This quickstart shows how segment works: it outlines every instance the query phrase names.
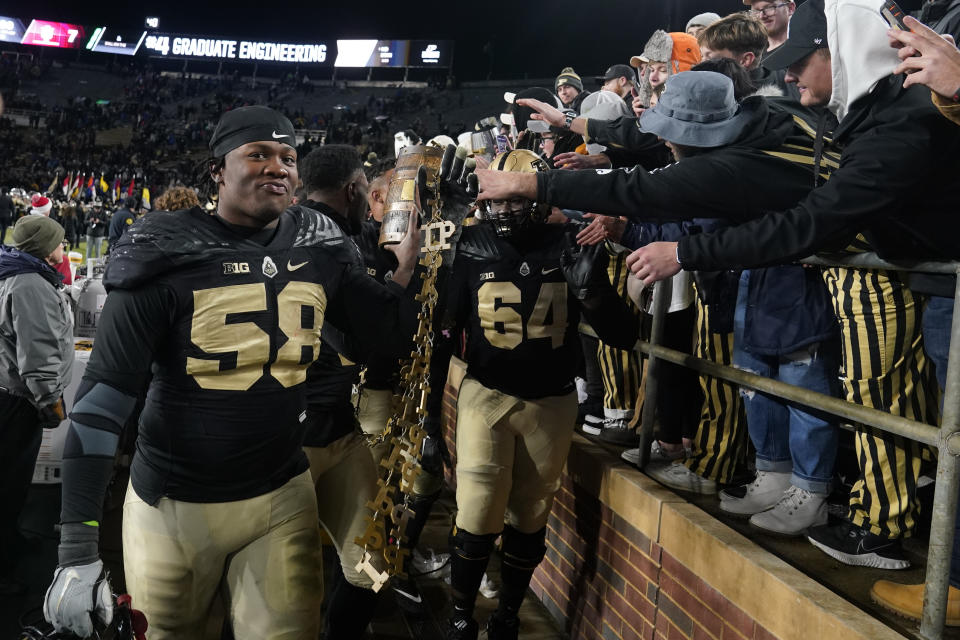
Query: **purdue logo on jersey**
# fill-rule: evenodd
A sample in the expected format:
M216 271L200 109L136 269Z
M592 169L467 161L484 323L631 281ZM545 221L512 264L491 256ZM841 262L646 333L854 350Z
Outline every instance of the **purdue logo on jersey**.
M262 267L262 271L265 276L272 278L277 274L279 270L274 262L269 256L265 256L263 262Z
M245 262L223 262L223 271L224 275L239 274L246 274L250 273L249 263Z
M523 262L519 270L520 275L525 277L529 275L531 271L529 266L527 262Z

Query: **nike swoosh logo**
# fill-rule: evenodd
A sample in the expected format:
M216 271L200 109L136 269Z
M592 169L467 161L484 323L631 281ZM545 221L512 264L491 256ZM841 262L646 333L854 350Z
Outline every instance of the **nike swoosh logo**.
M559 270L559 267L555 268L549 269L542 269L542 275L547 275L556 271Z
M77 571L71 568L66 573L66 579L60 593L55 610L58 614L61 610L61 606L72 582L79 581L79 575Z
M393 588L395 592L396 592L410 600L416 603L422 603L422 596L418 594L415 596L403 590L398 587L394 586Z
M272 132L272 137L275 139L289 137L289 135L287 134L279 134L275 131Z
M288 271L295 271L299 269L305 265L310 261L306 261L295 265L293 264L288 260L288 262L287 267Z

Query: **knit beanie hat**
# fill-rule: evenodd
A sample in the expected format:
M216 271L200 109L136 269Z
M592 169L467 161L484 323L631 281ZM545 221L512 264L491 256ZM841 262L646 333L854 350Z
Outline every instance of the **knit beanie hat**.
M12 246L21 251L32 255L42 260L49 256L64 239L64 229L59 223L45 216L24 216L14 226L12 237Z
M711 12L706 12L697 15L690 19L686 25L685 31L689 31L691 27L696 26L707 27L720 20L721 18L717 13Z
M33 215L41 215L46 216L50 213L52 206L50 199L38 193L32 196L31 201L31 209L30 213Z
M562 85L566 84L571 86L582 92L583 88L581 77L576 73L572 67L565 67L556 79L555 84L555 91Z

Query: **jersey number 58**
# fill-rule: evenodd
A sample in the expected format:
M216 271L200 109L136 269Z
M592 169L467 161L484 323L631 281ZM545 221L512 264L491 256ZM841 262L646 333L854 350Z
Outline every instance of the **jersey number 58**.
M187 358L186 373L194 377L200 387L206 389L240 391L250 389L264 374L264 365L270 364L266 372L287 388L306 381L306 368L317 358L322 324L327 302L324 287L314 283L294 281L287 284L277 296L278 326L284 336L277 336L277 342L286 337L271 364L271 336L253 322L231 322L230 316L246 313L263 312L267 310L266 285L262 283L235 285L194 291L194 312L191 328L191 342L210 355L235 355L235 366L227 370L221 370L221 359ZM311 308L313 313L304 313Z

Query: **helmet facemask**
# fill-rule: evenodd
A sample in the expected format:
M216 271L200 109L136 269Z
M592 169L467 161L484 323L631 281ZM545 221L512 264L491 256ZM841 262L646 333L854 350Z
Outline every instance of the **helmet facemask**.
M483 200L478 202L481 221L490 224L498 236L504 238L515 236L532 225L545 222L551 209L547 206L525 198L514 198L507 200ZM489 167L493 170L520 173L536 173L547 169L547 164L531 150L516 149L496 155Z
M498 236L504 238L508 238L516 235L534 224L543 223L546 219L541 207L536 202L523 198L518 198L502 201L487 200L482 202L482 221L491 225Z

